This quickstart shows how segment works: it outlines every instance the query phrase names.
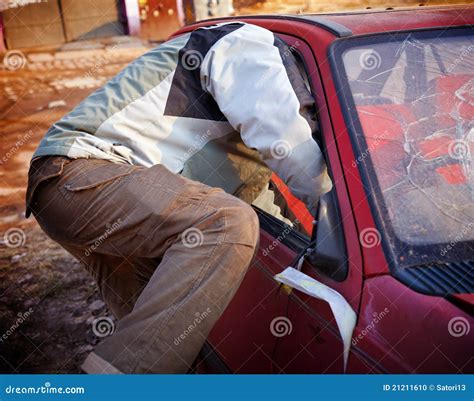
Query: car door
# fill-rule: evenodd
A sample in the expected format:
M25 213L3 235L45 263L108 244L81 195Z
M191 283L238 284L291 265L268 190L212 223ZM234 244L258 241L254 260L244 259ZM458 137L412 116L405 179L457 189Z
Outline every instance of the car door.
M298 257L310 245L313 218L300 202L296 200L278 177L273 176L271 184L282 211L287 212L287 218L297 222L293 228L280 219L256 208L260 220L261 232L259 251L236 295L210 334L204 358L209 362L216 356L228 370L237 373L299 373L320 372L334 373L343 371L343 346L333 314L326 302L307 296L301 292L283 287L274 279L274 275L284 270L287 266L294 265ZM341 217L339 226L342 230L347 270L343 278L334 278L329 270L324 275L317 265L305 262L302 267L302 272L324 283L342 294L356 313L359 307L362 279L360 249L338 157L337 149L315 60L310 47L303 38L279 33L288 44L288 50L299 58L308 78L308 83L316 99L322 136L318 138L324 150L335 186L333 199ZM350 358L349 367L361 365L356 358ZM204 371L214 371L210 363Z
M342 238L332 240L340 241L347 260L344 274L338 274L323 261L306 261L303 265L301 271L337 291L348 301L354 311L358 312L362 287L362 268L359 242L339 160L335 138L330 121L330 116L314 55L303 37L288 35L281 35L304 65L313 94L316 100L321 134L319 140L324 151L334 185L332 200L327 206L337 209L339 217L337 224L342 231ZM292 325L292 333L281 337L277 343L275 355L275 362L281 370L287 373L339 373L343 371L343 346L337 325L328 303L294 290L290 293L286 317ZM356 351L349 361L348 370L364 371L363 363ZM324 228L316 225L313 237L326 235ZM285 248L293 257L299 250L294 246L293 249ZM317 223L321 226L325 223L320 215ZM307 242L302 246L308 246Z

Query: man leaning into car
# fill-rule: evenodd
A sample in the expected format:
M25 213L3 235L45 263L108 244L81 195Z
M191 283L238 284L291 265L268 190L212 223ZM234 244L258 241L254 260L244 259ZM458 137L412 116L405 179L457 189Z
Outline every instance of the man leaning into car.
M141 56L49 129L32 158L27 194L27 216L32 212L43 230L84 264L97 283L102 297L119 321L114 334L100 343L84 362L83 370L88 373L184 373L190 368L211 329L237 290L256 251L259 235L257 216L249 204L266 188L271 170L275 171L311 211L315 210L319 197L332 188L322 154L312 135L316 127L314 103L293 56L283 41L266 29L242 22L232 22L199 29L171 40ZM194 330L187 330L199 313L202 318Z

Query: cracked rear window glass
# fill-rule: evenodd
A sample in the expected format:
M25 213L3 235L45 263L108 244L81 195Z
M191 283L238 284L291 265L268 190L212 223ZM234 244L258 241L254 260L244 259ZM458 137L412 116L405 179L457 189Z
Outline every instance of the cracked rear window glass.
M474 217L474 166L473 162L474 142L474 38L472 30L460 30L451 35L440 31L422 34L385 35L386 40L376 39L375 43L360 43L345 50L342 56L344 66L355 107L353 114L358 121L356 141L360 150L354 163L365 167L384 229L388 235L398 263L405 266L446 260L473 259Z

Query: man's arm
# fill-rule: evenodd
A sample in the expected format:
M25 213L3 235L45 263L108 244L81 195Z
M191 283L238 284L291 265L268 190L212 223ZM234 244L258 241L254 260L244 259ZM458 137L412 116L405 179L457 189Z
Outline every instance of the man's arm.
M240 28L225 36L214 44L206 55L201 65L201 81L204 89L213 96L220 109L233 127L240 132L242 139L247 146L258 150L264 162L284 180L296 196L306 203L310 211L314 213L320 196L329 191L332 186L319 145L313 140L310 124L300 113L300 103L288 76L278 49L274 44L274 37L272 32L254 25L246 24Z

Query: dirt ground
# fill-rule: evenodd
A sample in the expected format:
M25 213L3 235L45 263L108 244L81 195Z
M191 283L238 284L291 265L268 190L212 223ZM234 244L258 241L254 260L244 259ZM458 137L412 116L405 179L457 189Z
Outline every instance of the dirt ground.
M117 37L100 41L66 45L60 52L39 52L26 53L26 58L14 58L9 63L19 63L15 69L0 68L0 300L0 373L78 373L81 361L105 335L110 334L110 328L101 331L98 324L112 318L99 297L94 283L78 262L43 234L33 218L24 219L24 199L28 165L32 154L48 127L132 60L147 50L152 45L127 37ZM377 1L306 2L291 0L260 3L255 6L238 10L240 14L254 13L332 10L343 7L375 6ZM391 1L391 5L417 4L412 1Z
M30 158L39 141L49 126L70 110L86 96L119 71L132 60L147 50L148 45L126 37L118 37L101 42L82 43L79 49L68 49L55 53L27 53L23 67L14 71L0 70L0 165L0 372L37 373L77 373L81 362L105 333L96 330L103 317L110 317L103 302L99 298L94 282L76 261L61 248L46 237L32 218L24 219L24 201L27 171Z

